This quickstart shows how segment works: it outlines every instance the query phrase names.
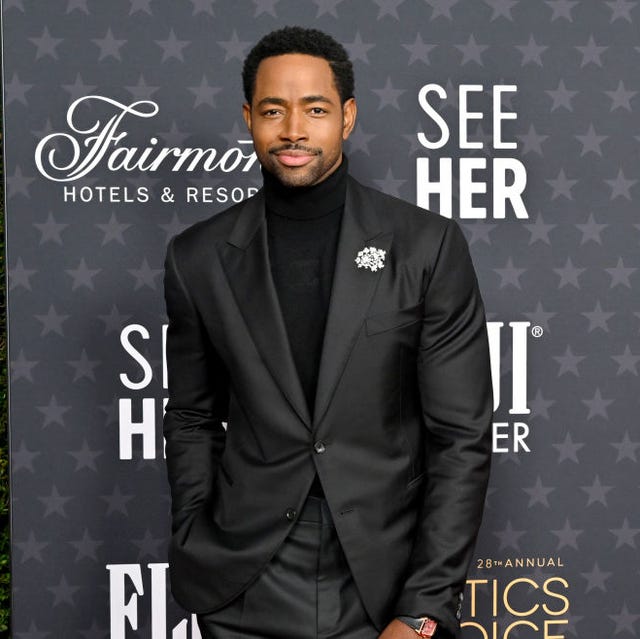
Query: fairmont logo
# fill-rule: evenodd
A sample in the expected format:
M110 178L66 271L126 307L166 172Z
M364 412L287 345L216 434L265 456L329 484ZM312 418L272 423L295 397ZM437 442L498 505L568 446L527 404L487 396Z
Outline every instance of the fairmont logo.
M66 118L69 132L53 132L40 140L35 151L35 160L38 170L45 178L57 182L70 182L85 177L98 167L114 172L121 171L131 172L135 171L152 172L163 170L192 172L201 169L208 172L217 171L228 173L235 171L248 172L257 161L251 140L238 140L239 146L230 148L222 152L214 148L185 147L160 147L158 138L151 136L145 146L126 146L124 142L129 134L125 128L132 118L153 118L159 111L158 104L150 100L142 100L127 104L99 95L90 95L76 99L68 108ZM106 117L102 119L95 118L87 124L80 124L78 107L89 103L106 105ZM246 145L246 151L240 147Z

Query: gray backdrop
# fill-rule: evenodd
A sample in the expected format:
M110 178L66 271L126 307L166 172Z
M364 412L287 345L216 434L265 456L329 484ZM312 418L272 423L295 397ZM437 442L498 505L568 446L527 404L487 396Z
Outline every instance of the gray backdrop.
M440 172L452 198L431 198L430 208L452 212L467 234L488 312L496 393L494 466L486 513L465 601L464 638L543 637L636 637L640 628L639 567L638 364L640 360L638 283L638 121L639 7L628 0L228 0L6 0L2 3L8 272L14 636L19 639L129 637L156 639L198 637L192 621L165 593L169 501L162 455L161 420L164 400L162 267L167 240L181 229L228 206L225 197L246 197L261 181L241 117L240 65L251 44L266 31L288 23L314 26L330 32L347 46L355 65L359 124L347 147L354 176L411 202ZM442 147L428 150L416 134L440 138L439 117L451 130ZM163 147L206 149L201 155L157 157ZM493 116L513 112L501 121L501 139L516 148L495 148ZM422 86L439 85L445 98L429 90L427 110L418 101ZM512 197L500 218L503 178ZM467 96L466 110L459 100L460 86Z

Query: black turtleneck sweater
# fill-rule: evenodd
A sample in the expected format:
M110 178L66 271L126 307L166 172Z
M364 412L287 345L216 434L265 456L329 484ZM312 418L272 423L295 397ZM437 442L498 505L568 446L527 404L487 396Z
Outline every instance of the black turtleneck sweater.
M334 270L339 232L346 194L347 160L344 155L340 166L327 178L318 184L308 187L285 187L274 175L263 169L267 230L271 270L283 315L293 356L311 414L313 413L319 366ZM323 493L317 473L309 494L322 497Z

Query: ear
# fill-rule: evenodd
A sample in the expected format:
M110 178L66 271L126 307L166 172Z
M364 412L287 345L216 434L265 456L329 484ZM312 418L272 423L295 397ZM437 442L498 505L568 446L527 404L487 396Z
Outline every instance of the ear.
M248 129L250 133L251 131L251 124L252 126L251 117L251 107L248 103L244 103L242 107L242 114Z
M342 134L343 140L347 140L355 125L357 110L356 99L352 97L346 100L343 105L343 132Z

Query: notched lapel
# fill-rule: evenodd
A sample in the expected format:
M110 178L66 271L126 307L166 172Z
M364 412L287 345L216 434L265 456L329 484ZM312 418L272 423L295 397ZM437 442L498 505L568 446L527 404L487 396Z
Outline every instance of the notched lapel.
M284 321L271 271L269 258L263 192L259 192L238 210L236 222L227 240L221 249L221 261L237 303L258 350L271 374L285 396L306 426L311 428L311 420L305 396L295 365Z
M308 406L292 354L284 320L270 268L263 192L261 191L239 208L236 221L226 243L221 249L221 262L239 308L257 347L272 376L307 428L314 430L318 426L327 410L351 351L361 329L381 272L357 267L355 260L358 252L369 244L388 252L394 233L384 232L375 207L359 184L349 176L344 211L341 222L332 287L326 323L313 414Z

